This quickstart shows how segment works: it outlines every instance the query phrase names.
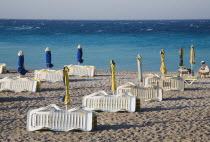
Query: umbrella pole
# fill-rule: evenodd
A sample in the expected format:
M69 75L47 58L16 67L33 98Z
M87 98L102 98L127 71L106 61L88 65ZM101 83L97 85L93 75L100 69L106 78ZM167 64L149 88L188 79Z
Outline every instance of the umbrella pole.
M143 83L143 81L140 81L140 87L143 86L144 86Z
M66 111L67 109L67 104L65 105L66 107Z
M193 64L191 64L191 76L194 76L192 75L193 73Z

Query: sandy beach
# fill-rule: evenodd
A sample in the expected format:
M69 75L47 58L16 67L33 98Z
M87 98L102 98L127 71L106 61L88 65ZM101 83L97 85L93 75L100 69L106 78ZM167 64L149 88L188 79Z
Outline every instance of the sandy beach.
M0 141L4 142L25 141L29 142L37 141L41 142L43 141L48 142L69 141L73 142L82 141L100 142L107 141L142 141L140 142L148 141L159 142L157 141L172 142L180 141L189 142L205 142L210 141L210 81L208 77L203 79L200 79L192 85L186 85L184 92L176 91L166 91L163 95L163 101L159 102L150 102L141 104L141 110L134 113L116 113L98 112L97 130L90 132L83 132L73 131L65 132L43 131L38 131L28 132L26 129L27 112L31 109L35 109L46 106L54 103L64 110L65 107L61 101L61 99L64 93L64 87L62 82L52 83L44 83L41 85L42 91L34 93L26 92L19 93L9 92L0 92L0 101L1 105L0 110ZM95 77L70 77L70 87L71 101L68 108L73 108L82 105L82 97L101 90L111 93L110 84L111 77L110 75L110 71L97 71ZM116 73L117 87L127 82L139 83L137 79L137 72L125 72L121 71ZM7 76L17 76L17 73L9 73L5 74L1 74L0 78ZM152 72L143 72L143 76ZM32 77L32 72L26 75Z

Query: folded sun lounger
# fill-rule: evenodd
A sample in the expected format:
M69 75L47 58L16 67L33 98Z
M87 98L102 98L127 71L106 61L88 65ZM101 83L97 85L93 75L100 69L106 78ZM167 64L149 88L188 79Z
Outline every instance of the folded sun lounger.
M81 107L76 108L68 110L62 110L54 104L51 104L51 105L37 109L31 110L30 109L27 115L27 129L28 131L32 131L44 129L48 129L54 131L65 131L74 130L91 131L96 129L97 125L97 117L95 112L86 110Z
M123 85L118 87L117 90L117 94L119 94L123 93L128 92L137 97L140 98L141 101L162 101L162 88L154 85L149 86L145 87L141 87L134 84L130 82L127 82L127 83Z
M57 70L59 71L53 70L46 70L42 69L44 70L35 70L34 73L34 78L37 79L41 80L42 81L55 82L59 81L63 81L63 74L62 70Z
M6 64L4 63L0 63L0 74L6 73Z
M101 91L85 96L83 98L83 106L85 106L85 109L90 110L100 111L109 112L116 112L121 111L134 112L140 110L140 99L137 98L129 93L125 93L116 95L109 95L104 91Z
M171 90L177 90L184 91L184 80L182 78L178 77L166 76L160 77L156 75L149 74L149 75L150 76L146 77L145 82L145 86L150 85L156 85L162 87L162 89L166 91Z
M69 65L67 66L69 69L69 75L80 76L88 76L93 77L95 74L95 67L93 66L88 66L74 65Z
M183 76L185 74L189 74L189 70L180 68L181 69L178 69L179 76Z
M20 92L24 91L35 92L40 90L41 88L41 82L38 80L31 79L25 78L12 78L6 77L0 80L0 91L5 91Z

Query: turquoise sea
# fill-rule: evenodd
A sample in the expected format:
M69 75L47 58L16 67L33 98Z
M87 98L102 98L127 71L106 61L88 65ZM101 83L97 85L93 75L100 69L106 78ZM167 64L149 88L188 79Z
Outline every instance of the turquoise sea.
M160 58L159 51L163 49L165 50L166 66L168 71L177 71L179 59L179 48L184 47L184 66L190 67L189 58L190 46L195 45L196 61L195 68L200 67L200 61L203 60L210 64L210 20L154 20L122 21L93 21L43 20L0 20L0 63L6 63L8 69L17 69L18 55L17 57L18 51L22 50L25 55L25 69L41 69L46 68L45 61L45 48L50 47L52 54L52 62L54 65L53 69L61 69L64 65L77 64L77 48L78 44L81 44L83 48L83 57L84 61L83 65L94 65L97 70L110 70L109 62L112 58L116 63L116 70L121 71L137 71L137 65L136 58L139 53L143 59L143 71L159 71L160 65Z

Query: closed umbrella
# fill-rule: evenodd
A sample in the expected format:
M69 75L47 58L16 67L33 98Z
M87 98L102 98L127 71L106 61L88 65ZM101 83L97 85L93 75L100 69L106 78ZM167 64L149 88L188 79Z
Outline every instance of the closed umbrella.
M24 75L29 71L25 70L24 63L24 55L22 51L19 51L18 56L18 72L20 73L20 77L22 75Z
M46 64L47 68L52 68L53 66L53 64L51 62L51 52L49 48L48 47L45 49L46 55Z
M70 99L69 88L69 78L68 74L69 70L68 67L65 66L63 69L63 80L65 87L65 91L64 104L66 104L66 105L70 103Z
M115 73L115 63L112 59L110 62L111 72L111 90L113 91L113 95L116 90L116 86Z
M166 74L167 72L165 64L165 59L164 54L165 56L165 51L163 49L160 51L161 65L160 70L162 74Z
M179 52L180 58L179 66L182 67L180 66L184 66L183 62L184 50L183 48L180 48Z
M138 70L138 78L140 82L143 82L142 69L142 57L138 54L137 58Z
M195 55L194 46L192 45L190 49L190 57L191 71L191 76L193 72L193 66L195 63Z
M82 58L83 54L82 47L81 45L78 45L77 57L78 65L82 63L83 63L84 60Z

